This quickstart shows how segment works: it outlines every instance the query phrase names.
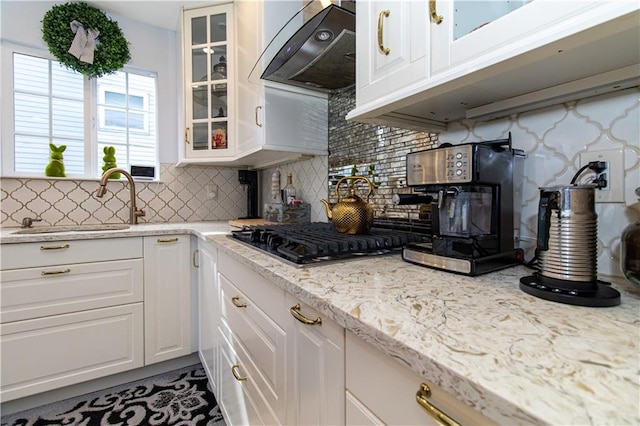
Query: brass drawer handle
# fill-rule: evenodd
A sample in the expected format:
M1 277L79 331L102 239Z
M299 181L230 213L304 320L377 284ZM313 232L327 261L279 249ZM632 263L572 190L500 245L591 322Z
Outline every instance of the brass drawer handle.
M247 306L247 304L239 302L240 298L239 296L233 296L231 299L231 300L234 305L235 306L239 308L246 308Z
M259 121L259 110L263 109L262 108L262 106L257 106L255 109L255 124L259 127L263 127L263 126Z
M301 308L300 304L296 304L296 305L290 308L290 312L294 318L306 325L321 325L322 321L321 317L317 317L314 321L306 317L299 312Z
M67 269L56 271L43 271L42 270L41 275L45 276L46 275L56 275L70 273L71 271L71 270L67 268Z
M195 249L192 256L192 261L193 267L198 268L200 267L199 263L197 262L199 251L199 249Z
M63 244L65 245L57 246L40 246L40 250L52 250L65 249L70 248L70 245L68 244Z
M177 242L178 240L177 236L176 238L164 239L158 238L157 241L159 243L168 243Z
M383 26L384 18L390 15L390 10L384 10L380 12L378 19L378 26L377 30L378 40L378 44L380 51L386 55L390 54L390 49L384 46L383 37Z
M245 381L247 380L247 376L242 377L238 372L238 371L240 367L238 364L234 364L231 368L232 373L234 377L237 381Z
M429 3L430 14L431 20L437 24L440 24L443 20L443 16L437 14L436 5L436 0L430 0Z
M422 383L419 389L416 394L416 399L419 405L420 405L426 410L428 414L436 420L439 424L447 426L460 426L460 424L446 414L437 407L429 402L427 398L431 397L431 392L429 387L426 383Z

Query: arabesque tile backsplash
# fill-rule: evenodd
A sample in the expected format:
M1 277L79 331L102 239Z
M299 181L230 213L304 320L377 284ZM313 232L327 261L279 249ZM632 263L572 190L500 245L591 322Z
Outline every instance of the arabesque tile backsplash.
M387 215L410 217L418 216L411 206L393 206L391 201L392 193L408 193L410 188L401 188L397 179L407 174L403 157L406 153L429 148L445 142L457 144L506 138L511 131L514 147L526 151L521 234L528 259L532 258L537 230L537 215L540 187L569 184L580 165L580 152L622 149L624 153L624 178L625 202L597 204L598 224L598 271L605 275L620 276L619 261L620 235L626 226L640 219L640 205L634 191L640 184L640 89L633 88L604 95L556 105L488 122L466 120L449 124L447 131L434 135L386 127L344 122L344 117L355 105L354 91L347 91L330 98L329 173L348 174L354 164L361 172L367 164L375 164L380 186L374 193L371 200L378 216Z
M300 197L312 205L311 221L326 221L324 209L319 200L328 196L333 190L327 177L329 173L346 173L353 164L360 168L366 164L375 163L381 185L374 195L377 213L394 211L389 196L396 191L408 192L409 188L398 188L398 179L405 173L402 157L407 152L428 148L444 142L456 144L503 138L511 132L514 146L526 151L522 230L523 244L530 259L535 242L539 187L568 184L578 169L581 152L623 148L625 161L624 168L625 203L597 203L598 225L598 271L603 274L619 276L619 237L626 226L640 219L640 206L633 190L640 185L640 90L635 88L600 96L565 103L488 122L462 121L450 124L448 130L437 135L376 126L344 122L344 116L354 105L354 91L347 91L330 98L330 155L313 157L280 166L282 187L286 181L286 173L291 172ZM1 182L1 226L19 226L21 219L26 216L43 218L43 224L124 223L128 221L129 188L126 182L109 182L107 195L102 199L95 197L98 181L4 178ZM140 222L178 222L234 219L246 214L246 195L237 178L237 169L196 166L177 168L172 164L163 164L161 171L162 182L136 182L139 205L147 214ZM271 174L275 169L261 171L261 205L269 199ZM213 187L217 192L216 198L209 198L208 194ZM358 162L358 152L367 153ZM350 148L346 153L341 147Z
M0 183L1 193L1 226L19 226L23 217L42 218L42 225L64 225L110 223L127 223L129 219L130 192L127 181L108 181L106 194L102 199L95 196L99 181L64 179L29 179L3 178ZM146 212L146 216L139 218L140 223L226 220L239 217L246 213L246 196L239 182L237 169L200 166L176 167L172 164L161 164L161 182L136 181L137 205ZM217 193L214 199L208 195L213 192Z

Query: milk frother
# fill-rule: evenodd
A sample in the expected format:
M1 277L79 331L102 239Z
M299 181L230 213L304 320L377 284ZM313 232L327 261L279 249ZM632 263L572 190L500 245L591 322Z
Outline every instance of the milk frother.
M538 212L538 229L536 254L538 262L536 275L520 278L520 289L529 294L548 300L575 305L601 307L618 305L620 301L620 293L608 285L597 279L597 215L595 211L595 185L569 185L540 188L540 198Z

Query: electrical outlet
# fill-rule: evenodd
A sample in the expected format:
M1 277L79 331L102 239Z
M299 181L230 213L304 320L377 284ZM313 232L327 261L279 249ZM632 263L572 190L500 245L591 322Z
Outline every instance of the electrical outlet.
M218 186L215 184L207 184L205 190L206 188L206 193L208 198L211 199L215 199L217 196Z
M605 161L607 168L601 173L607 181L607 186L595 190L595 201L602 203L624 202L624 154L622 149L611 149L613 150L591 151L584 152L580 154L580 167L584 166L593 161ZM589 170L584 172L583 176L591 173L595 180L598 176L592 171ZM584 181L584 178L578 181Z

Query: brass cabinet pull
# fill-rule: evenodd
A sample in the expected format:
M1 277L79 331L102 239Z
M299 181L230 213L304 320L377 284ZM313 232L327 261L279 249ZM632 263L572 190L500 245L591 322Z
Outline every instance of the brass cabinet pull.
M178 240L177 236L176 238L164 239L158 238L157 241L159 243L168 243L177 242Z
M234 364L231 368L232 373L234 377L237 381L246 381L247 379L247 377L246 376L242 377L238 372L238 371L240 367L238 364Z
M290 312L294 318L306 325L321 325L322 321L321 317L317 317L314 321L306 317L299 312L301 308L300 304L296 304L296 305L290 308Z
M45 276L48 275L56 275L70 273L71 271L68 267L67 269L55 271L43 271L42 270L41 275Z
M192 263L195 268L199 268L200 266L198 262L197 261L198 256L199 252L199 249L195 249L192 256Z
M383 41L383 24L384 18L389 16L390 15L390 11L388 10L384 10L380 12L378 19L378 44L380 51L386 55L390 54L390 49L385 47Z
M259 110L263 109L262 108L262 106L257 106L255 109L255 124L259 127L263 127L263 126L259 121Z
M65 245L57 246L40 246L40 250L52 250L65 249L70 248L70 245L68 244L63 244Z
M240 298L239 296L233 296L231 299L231 300L234 305L235 306L239 308L245 308L248 306L244 303L241 303L239 302Z
M446 426L460 426L460 424L446 414L437 407L429 402L427 398L431 397L431 392L429 387L426 383L422 383L419 389L416 394L416 399L419 405L420 405L426 410L428 414L432 417L440 424Z
M187 127L185 129L184 137L186 144L190 144L189 137L189 133L190 129L191 128Z
M431 20L437 24L440 24L443 20L443 16L437 14L436 4L436 0L429 0L429 7Z

